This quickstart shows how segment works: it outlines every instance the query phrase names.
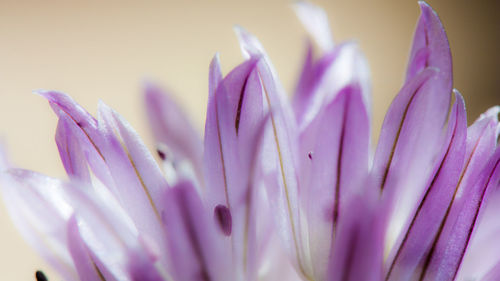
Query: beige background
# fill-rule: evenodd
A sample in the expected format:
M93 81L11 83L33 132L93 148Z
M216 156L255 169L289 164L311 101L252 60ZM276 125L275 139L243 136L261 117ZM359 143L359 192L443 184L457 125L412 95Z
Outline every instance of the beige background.
M238 44L232 31L232 24L240 24L258 36L264 45L279 72L283 83L288 90L293 89L304 48L304 33L289 6L290 1L137 1L0 1L0 135L6 143L12 160L16 165L56 176L64 176L53 139L56 123L54 115L41 97L31 94L33 89L57 89L70 94L90 111L95 112L97 101L101 99L123 114L144 137L151 147L150 135L145 120L141 101L140 80L149 77L171 88L177 99L187 110L201 133L207 96L207 78L209 61L216 51L220 52L224 72L228 71L241 61ZM419 12L416 1L393 0L389 1L315 1L327 9L336 41L353 38L358 40L371 65L374 89L374 131L378 132L385 111L401 84L412 34ZM499 1L442 1L429 1L440 15L449 35L454 59L455 85L465 96L471 120L491 105L500 103L498 75L500 36ZM4 205L0 202L0 280L34 280L33 272L41 267L53 281L56 277L19 236L6 215Z

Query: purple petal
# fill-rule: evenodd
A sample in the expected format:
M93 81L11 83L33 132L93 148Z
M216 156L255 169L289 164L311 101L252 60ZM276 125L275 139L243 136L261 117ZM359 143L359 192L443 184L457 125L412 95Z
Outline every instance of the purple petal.
M465 254L457 276L457 280L499 280L500 274L500 241L497 239L500 232L500 222L497 217L500 211L500 193L497 186L486 203L484 211L478 219L477 227L472 234L470 243Z
M117 136L122 140L124 149L133 168L136 175L139 179L150 199L157 205L159 205L161 195L168 186L163 174L150 153L138 135L128 122L116 112L103 103L99 103L99 111L104 121L111 127L116 129Z
M437 69L427 68L406 84L395 98L388 111L384 120L374 160L373 172L375 188L382 190L387 198L394 196L399 200L387 204L395 204L389 232L391 234L399 235L404 222L408 220L410 213L418 202L414 198L420 198L435 169L439 154L445 144L445 137L444 128L448 114L450 96L449 92L439 92L436 85Z
M384 246L383 247L385 224L382 214L382 206L375 200L377 191L368 189L364 195L354 197L346 204L350 211L343 213L339 219L339 224L337 233L332 250L332 254L328 271L327 281L348 281L367 280L378 281L382 280L382 269Z
M148 82L145 88L145 97L146 111L156 142L165 146L173 151L174 157L185 158L190 161L198 177L201 178L202 172L202 144L198 133L192 126L189 120L179 106L166 94L158 87Z
M235 157L238 149L237 142L237 136L241 123L242 111L243 103L253 96L257 96L260 92L254 93L250 92L246 87L250 84L255 83L255 78L248 84L250 73L255 68L255 61L249 60L237 67L220 83L216 93L210 96L207 111L207 118L205 128L205 149L204 162L207 190L207 194L210 205L214 207L219 204L227 206L230 204L229 199L229 189L228 177L239 178L239 175L232 175L231 172L242 173L237 166L231 171L230 163L224 163L232 160L232 165L238 165L234 159L228 159Z
M401 235L400 242L395 245L395 256L389 258L388 265L387 280L411 280L423 268L422 264L427 260L435 238L446 218L447 213L456 191L456 189L464 163L467 123L466 114L463 99L460 94L456 93L456 101L449 118L448 125L448 144L444 148L444 156L442 161L438 163L435 175L432 180L406 229Z
M411 80L427 67L434 67L439 70L437 82L439 88L446 93L451 92L452 82L452 68L451 55L448 40L446 34L437 14L429 5L420 0L421 15L418 22L414 36L407 73L406 82Z
M477 219L490 190L493 190L498 183L498 178L500 174L500 152L497 148L494 155L496 140L496 118L481 119L468 129L468 134L466 154L466 164L462 172L461 179L445 222L441 229L434 246L433 253L425 266L426 269L424 273L425 280L431 280L437 278L451 279L455 277L459 268L475 227Z
M78 181L90 183L90 176L85 155L79 143L78 137L72 132L74 123L66 114L61 114L59 120L56 132L56 142L63 165L68 175Z
M230 236L233 247L233 259L235 263L236 270L252 274L256 272L255 253L256 249L255 240L256 233L255 228L256 221L254 208L255 202L254 187L251 181L251 176L265 121L263 112L262 87L255 67L257 60L249 60L237 67L220 82L215 94L211 96L208 109L209 115L206 126L205 161L207 181L207 198L222 231L225 235Z
M97 128L97 121L86 111L70 97L62 93L51 91L48 91L39 93L47 99L54 111L58 116L65 127L64 134L60 133L57 137L70 139L75 141L67 143L68 151L64 147L60 148L60 153L66 170L71 176L75 169L80 169L84 168L68 162L69 158L73 158L78 163L80 155L76 154L80 149L85 156L92 171L97 177L101 181L110 189L115 189L114 184L100 147L104 140ZM79 170L76 170L79 174L83 172ZM64 141L59 142L64 143Z
M217 231L209 212L206 211L197 193L191 183L187 182L181 182L172 189L167 190L165 200L166 209L162 215L168 235L168 252L173 263L172 274L175 280L230 280L230 274L231 269L228 265L230 257L230 248L224 246L217 237Z
M368 174L368 157L370 133L369 120L358 85L351 85L342 90L338 95L310 125L301 135L301 163L306 163L300 167L308 176L301 184L308 187L304 191L303 195L306 199L306 206L309 230L309 236L312 262L316 278L324 280L332 242L338 222L339 217L346 209L345 202L349 202L352 196L361 192L361 184L365 181Z
M86 154L92 171L98 176L104 173L105 177L99 177L119 201L122 207L126 209L140 232L146 233L161 245L165 243L164 232L160 218L161 206L156 202L161 196L156 194L166 188L166 184L153 160L130 127L121 121L116 119L110 109L100 103L99 109L100 115L105 119L98 122L69 97L63 94L55 92L46 92L42 94L48 98L55 112L60 116L66 115L79 127L73 132L79 141L83 151L91 151ZM115 133L120 133L123 140L119 139ZM162 262L167 263L162 255Z
M367 112L371 117L371 90L368 66L366 60L360 51L357 45L352 43L345 43L335 47L334 49L327 53L316 62L305 62L312 65L305 65L294 97L293 104L296 117L299 127L302 131L308 125L320 110L324 103L329 103L344 88L351 84L357 84L360 86L363 99Z
M236 31L244 54L260 60L257 64L257 69L263 88L264 100L269 109L271 125L265 137L263 159L265 173L266 186L271 203L271 209L279 225L277 228L282 238L283 243L299 272L306 278L310 278L312 269L304 254L301 224L301 219L298 194L299 190L297 169L298 165L297 152L298 148L297 139L298 133L293 113L286 96L277 78L276 72L272 66L262 46L255 37L241 28L237 28Z

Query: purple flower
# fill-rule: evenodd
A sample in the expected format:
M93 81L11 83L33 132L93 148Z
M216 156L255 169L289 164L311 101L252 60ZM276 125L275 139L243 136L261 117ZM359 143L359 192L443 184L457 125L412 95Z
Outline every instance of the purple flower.
M145 84L145 101L161 164L157 163L134 130L120 115L103 103L99 105L96 119L66 95L52 90L39 92L50 104L59 119L56 134L56 143L69 180L60 180L2 164L2 193L13 221L25 237L65 280L315 280L498 280L500 276L500 223L497 219L500 203L500 152L497 145L500 128L498 120L499 107L491 108L468 128L462 95L452 88L451 56L446 35L437 15L427 4L420 2L422 12L416 28L405 81L386 114L375 153L370 150L371 99L368 66L355 43L336 44L332 41L326 13L310 3L300 2L293 7L314 41L309 43L302 71L291 104L282 88L270 60L258 40L239 26L236 31L246 60L226 75L222 75L217 54L210 65L208 103L204 139L200 137L178 106L153 83ZM37 279L45 278L41 272L36 272Z

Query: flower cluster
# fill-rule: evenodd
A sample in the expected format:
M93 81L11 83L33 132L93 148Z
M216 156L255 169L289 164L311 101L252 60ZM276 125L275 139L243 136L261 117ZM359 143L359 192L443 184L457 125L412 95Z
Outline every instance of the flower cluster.
M203 141L177 105L155 85L147 84L144 91L147 112L158 147L159 165L133 129L120 115L103 103L99 105L96 119L67 95L52 91L38 92L47 99L58 118L56 141L69 180L60 180L2 164L5 171L1 176L3 197L14 222L25 237L65 280L143 280L165 281L224 280L354 280L500 280L500 222L497 218L500 204L500 163L498 106L489 110L468 128L463 98L452 86L452 63L447 37L436 13L426 3L420 3L421 15L417 24L404 83L387 112L375 152L371 153L371 132L370 84L367 64L355 43L333 44L325 12L310 3L300 2L295 5L296 13L312 37L293 99L290 103L262 46L252 34L237 26L236 31L246 60L223 77L217 55L210 64L209 97ZM37 272L37 279L45 279L43 273Z

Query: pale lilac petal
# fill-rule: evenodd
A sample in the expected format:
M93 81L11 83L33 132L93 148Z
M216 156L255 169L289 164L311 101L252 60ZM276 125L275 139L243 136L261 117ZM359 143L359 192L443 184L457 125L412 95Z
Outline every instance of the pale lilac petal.
M220 82L215 94L210 97L214 99L209 102L209 112L212 117L207 119L206 152L205 162L207 181L207 199L221 228L223 234L230 237L233 249L233 259L235 270L246 275L253 275L256 271L255 253L257 249L256 241L256 226L255 207L256 203L255 188L251 178L256 156L259 146L265 120L263 112L262 88L256 68L257 60L249 60L237 67ZM246 278L254 279L254 275Z
M146 113L156 141L159 144L164 145L173 152L174 156L182 159L184 158L190 161L198 177L201 178L202 174L202 144L200 136L191 124L187 117L178 105L163 91L157 86L149 82L145 87L145 95Z
M294 10L297 16L300 20L305 28L318 45L323 51L327 51L333 48L334 44L329 25L328 17L323 9L317 6L305 1L300 1L293 5Z
M440 230L440 228L443 224L450 205L453 199L464 163L467 125L466 113L462 97L457 92L456 99L457 99L450 115L448 123L448 144L443 148L444 155L443 160L438 163L438 167L422 199L410 221L393 249L393 257L388 258L388 271L386 274L388 280L412 280L412 276L419 275L428 257L434 241Z
M368 174L368 160L370 127L369 120L361 95L359 85L351 85L342 90L332 102L328 105L324 109L301 135L301 148L300 161L307 165L301 165L302 170L311 169L305 172L309 174L302 185L307 187L302 195L305 200L309 230L309 241L315 278L323 281L325 278L332 239L335 235L339 216L344 212L349 212L345 203L350 201L353 195L358 195L361 191L361 186L365 181ZM303 145L309 142L309 147Z
M171 258L173 264L172 273L174 280L184 281L199 280L231 280L230 275L231 269L229 265L230 253L230 248L225 247L217 237L218 233L210 213L206 211L200 198L191 183L187 182L180 182L178 185L166 191L165 203L166 209L162 215L168 235L168 252Z
M44 92L43 95L48 98L57 115L68 115L72 119L81 131L76 130L74 133L80 141L82 149L89 151L94 155L93 149L98 152L98 157L89 157L89 164L96 175L105 172L104 183L119 201L121 206L126 209L140 232L146 233L161 245L165 243L164 233L160 216L161 208L154 200L158 196L153 197L152 192L159 192L162 188L166 188L162 182L163 178L156 170L144 171L154 166L153 160L145 155L138 156L137 153L145 150L133 135L131 131L124 126L121 130L113 125L109 119L97 121L66 95L55 92ZM128 152L116 135L117 132L128 135L128 144L133 148L134 152ZM99 109L101 116L109 117L110 111L101 105ZM139 168L151 178L143 180ZM140 160L141 166L136 165L135 160ZM164 255L161 262L166 263ZM105 167L101 166L103 160ZM89 149L89 142L92 147Z
M437 69L427 68L406 84L401 90L392 103L385 117L378 143L373 165L374 187L384 192L387 197L399 198L395 202L393 214L389 228L389 234L398 236L404 223L408 220L410 213L418 203L414 198L420 198L435 169L439 154L445 144L445 128L451 94L447 92L439 92L436 85Z
M100 101L99 106L99 112L104 121L111 127L116 129L117 136L123 144L123 147L134 170L134 174L138 177L146 192L155 205L159 206L161 196L168 187L167 183L160 169L152 156L136 132L126 120L115 111Z
M105 189L96 190L96 192L86 189L76 187L74 188L68 188L64 190L67 201L71 203L75 211L75 216L78 222L78 230L93 260L106 280L134 280L132 275L134 268L130 266L132 262L138 265L144 265L148 264L148 269L152 270L155 263L160 262L158 254L153 254L140 243L138 229L134 226L134 222L129 218L127 212L121 208L111 193ZM155 243L155 248L160 246Z
M72 212L72 207L63 199L63 191L65 187L61 181L33 172L19 169L12 169L7 172L3 172L1 176L2 197L9 213L15 225L28 243L66 280L78 280L76 271L71 256L66 247L67 243L66 228L67 222Z
M104 280L104 277L98 266L90 254L89 250L85 244L79 232L77 219L73 215L68 222L68 248L70 252L77 270L80 280L99 281Z

